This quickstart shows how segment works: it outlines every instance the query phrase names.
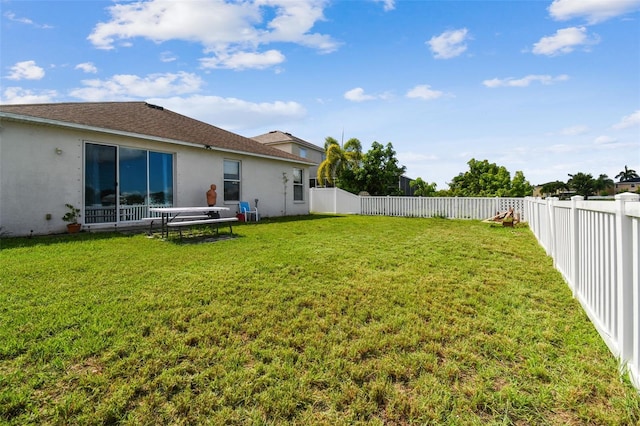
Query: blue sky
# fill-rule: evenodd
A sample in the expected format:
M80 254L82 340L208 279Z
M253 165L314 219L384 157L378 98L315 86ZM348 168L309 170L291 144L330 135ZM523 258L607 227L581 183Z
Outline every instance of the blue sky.
M321 146L326 137L360 139L366 152L374 141L392 143L408 176L436 183L443 190L455 175L468 170L467 162L472 158L504 165L512 174L521 169L532 184L568 179L567 173L608 174L612 179L625 165L640 172L640 0L424 1L381 0L337 1L314 0L70 1L0 1L0 103L24 103L144 100L248 137L279 129Z

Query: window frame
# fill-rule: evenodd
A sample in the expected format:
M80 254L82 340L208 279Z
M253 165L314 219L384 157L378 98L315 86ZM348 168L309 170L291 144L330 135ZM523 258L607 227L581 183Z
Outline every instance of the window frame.
M294 202L301 203L305 201L304 192L304 169L300 168L295 168L294 166L293 171L293 198ZM296 178L296 171L299 171L299 182ZM297 187L299 190L299 194L300 198L296 198L297 196L296 191Z
M236 203L242 200L242 196L241 190L242 184L242 164L240 160L230 159L223 159L223 203ZM226 165L232 163L237 164L237 178L227 178L227 174L225 171ZM233 199L227 195L231 193L228 189L228 183L237 185L237 199Z

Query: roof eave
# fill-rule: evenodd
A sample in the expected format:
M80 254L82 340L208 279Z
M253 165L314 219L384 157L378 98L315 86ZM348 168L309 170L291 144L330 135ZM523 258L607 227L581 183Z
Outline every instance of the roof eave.
M25 115L4 112L0 111L0 119L7 119L11 121L34 123L38 124L77 130L90 131L120 136L130 137L145 140L199 148L214 151L237 154L261 158L269 159L312 166L316 163L296 160L288 158L255 153L239 150L226 149L198 143L159 137L131 132L122 131L100 127L85 125L63 121Z

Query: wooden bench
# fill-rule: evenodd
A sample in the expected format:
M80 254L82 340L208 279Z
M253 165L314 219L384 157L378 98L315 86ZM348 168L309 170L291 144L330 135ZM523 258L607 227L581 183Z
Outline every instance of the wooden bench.
M238 217L228 217L226 218L217 218L199 219L193 220L171 221L166 224L167 227L178 227L180 232L180 236L182 239L182 227L186 226L190 226L204 224L210 224L215 225L216 230L216 234L218 234L219 223L226 223L229 225L230 233L233 234L232 226L232 222L238 221Z

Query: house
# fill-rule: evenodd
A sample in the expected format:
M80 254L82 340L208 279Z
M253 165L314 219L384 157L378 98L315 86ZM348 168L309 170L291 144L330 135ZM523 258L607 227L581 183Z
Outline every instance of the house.
M625 192L636 193L640 192L640 178L633 178L615 183L615 192L616 194Z
M245 200L258 207L261 217L308 214L309 207L307 178L312 161L145 102L100 102L96 103L62 103L19 105L0 105L0 236L14 236L64 232L65 224L61 219L67 202L81 209L80 220L85 229L112 228L118 226L139 224L150 206L206 206L206 192L212 183L217 186L217 206L230 208L226 216L235 215L239 200Z
M314 164L309 170L308 178L309 182L309 187L317 187L317 170L318 166L325 158L325 149L297 137L289 133L276 130L268 133L253 137L252 138L258 142L307 159Z

